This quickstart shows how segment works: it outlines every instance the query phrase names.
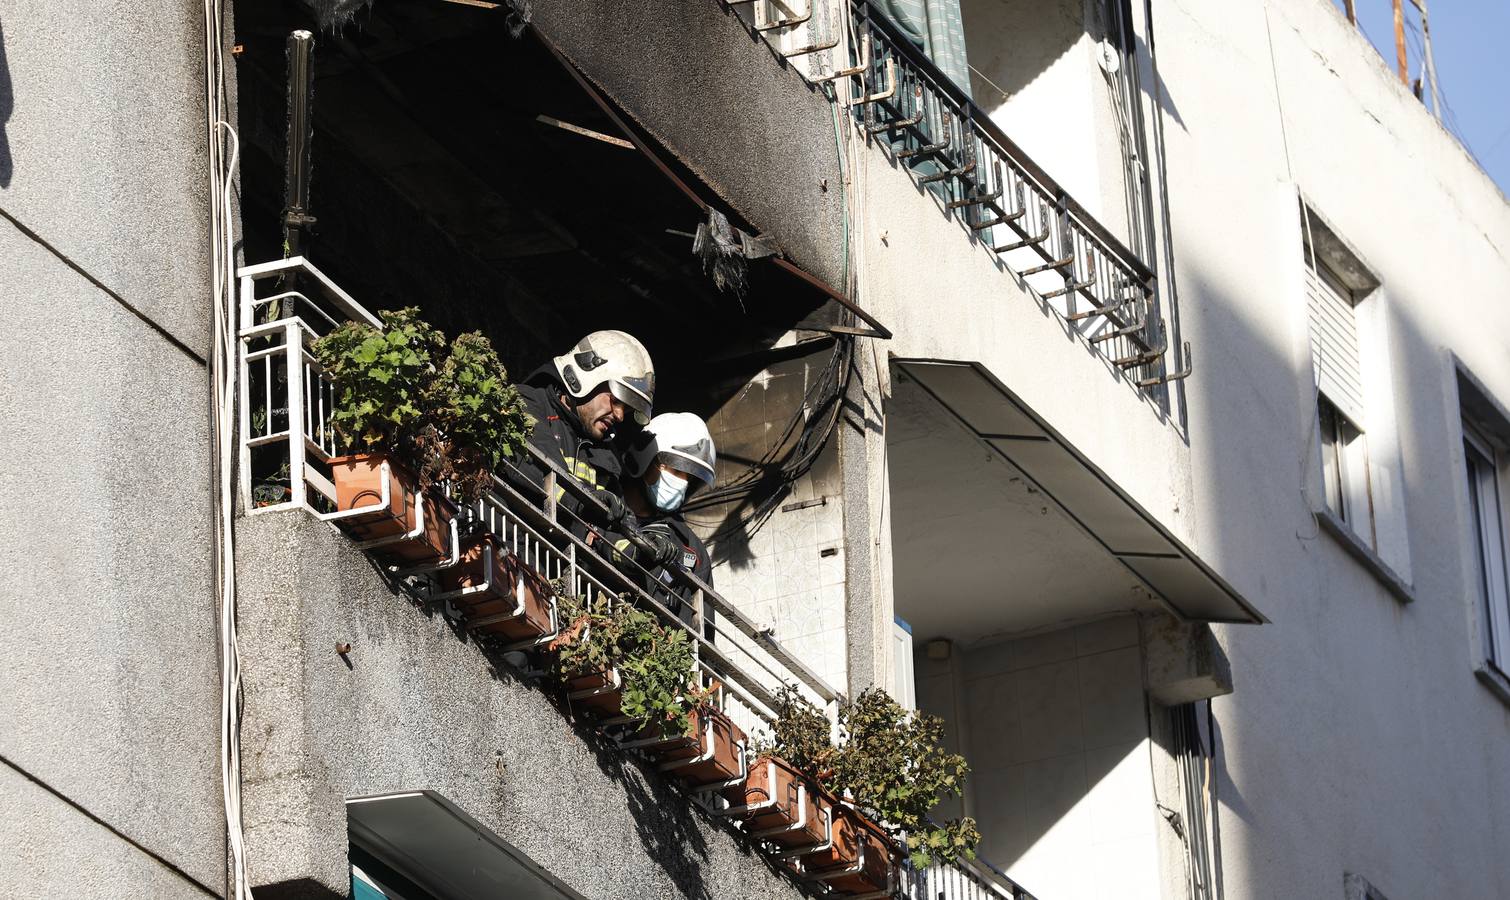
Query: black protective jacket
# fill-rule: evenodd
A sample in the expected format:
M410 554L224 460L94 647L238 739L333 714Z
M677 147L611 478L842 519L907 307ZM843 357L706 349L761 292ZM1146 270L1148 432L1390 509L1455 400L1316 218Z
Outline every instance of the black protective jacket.
M609 443L595 441L583 428L575 412L562 404L559 398L563 391L551 366L545 366L535 372L518 388L527 410L536 421L529 441L541 454L589 488L622 496L621 477L623 467L619 452ZM584 539L588 533L583 519L602 525L581 500L558 485L556 494L563 521L569 523L572 533ZM526 456L518 468L537 486L543 488L546 470L535 462L532 457Z
M681 556L670 565L695 576L708 586L713 587L711 558L702 540L694 533L680 513L658 513L638 521L638 528L644 532L656 531L669 536L681 546ZM649 569L650 583L644 586L649 593L664 604L684 622L691 625L695 620L692 605L694 590L674 577L666 566L652 565ZM705 637L711 640L714 611L711 603L704 602Z

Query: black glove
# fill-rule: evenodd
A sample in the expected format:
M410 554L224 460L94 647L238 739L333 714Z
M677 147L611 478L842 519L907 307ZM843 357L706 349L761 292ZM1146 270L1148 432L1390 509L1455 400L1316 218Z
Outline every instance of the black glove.
M657 531L641 531L639 536L644 544L648 545L650 558L642 562L647 566L651 564L669 567L678 561L683 551L682 546L675 540L663 532Z
M601 527L611 529L618 528L631 513L622 498L612 492L599 490L593 494L606 510L603 521L591 523Z

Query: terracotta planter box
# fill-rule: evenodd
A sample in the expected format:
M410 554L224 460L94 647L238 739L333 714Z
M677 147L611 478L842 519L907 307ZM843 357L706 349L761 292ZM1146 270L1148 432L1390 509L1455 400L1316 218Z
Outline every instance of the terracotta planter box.
M569 698L575 707L585 709L605 718L617 717L622 714L621 705L621 687L616 669L608 672L583 675L568 679L566 683Z
M834 891L845 894L862 894L885 890L890 887L898 856L890 840L880 829L847 804L833 802L833 844L828 849L800 857L807 877L822 879Z
M344 511L378 504L382 495L381 464L387 460L389 467L389 503L364 514L336 520L337 524L355 540L362 541L396 538L414 530L419 508L423 510L423 531L415 537L373 547L374 551L413 565L423 565L444 560L451 554L451 524L457 509L450 501L431 492L419 493L417 479L409 469L383 454L358 454L333 458L330 462L339 511Z
M806 847L823 843L827 836L825 811L828 807L819 790L809 785L804 789L804 778L778 757L762 756L753 763L743 785L727 789L722 794L732 807L757 807L745 815L747 831L752 835L788 848Z
M717 711L698 715L698 736L696 744L671 750L662 755L661 770L686 780L695 786L729 781L741 777L743 770L742 755L747 736L726 716ZM712 735L712 754L708 754L708 737Z
M468 622L469 630L485 634L494 634L517 642L541 638L553 632L551 617L551 590L543 578L502 547L496 535L486 534L464 543L458 565L439 572L439 580L447 593L479 589L447 598Z

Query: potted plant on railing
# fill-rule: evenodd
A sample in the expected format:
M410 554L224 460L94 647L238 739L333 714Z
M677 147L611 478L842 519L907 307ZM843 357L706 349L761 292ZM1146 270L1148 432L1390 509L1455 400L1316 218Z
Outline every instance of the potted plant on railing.
M410 564L435 563L450 556L456 506L434 487L441 481L450 482L460 499L475 499L499 459L518 451L528 433L529 420L492 349L479 333L464 334L448 351L444 335L420 319L416 308L380 312L383 327L349 321L313 343L312 351L336 385L331 422L338 438L352 453L329 460L338 510L349 514L337 520L352 536Z
M492 474L523 451L533 425L521 398L487 339L474 331L457 337L433 384L421 399L428 421L415 438L422 480L446 482L455 497L473 502L489 489ZM500 536L478 529L463 540L458 564L439 572L444 595L475 630L519 644L544 638L552 632L551 598L555 592L546 581L506 548Z
M827 772L835 752L831 740L829 720L823 713L803 699L794 688L787 686L777 692L776 715L770 739L756 746L744 783L724 790L723 796L729 805L729 813L745 819L749 834L786 848L814 847L827 842L832 805L817 777Z
M929 813L944 797L960 796L968 767L963 757L942 748L943 721L936 717L904 709L883 690L871 688L840 710L841 743L835 753L829 785L836 794L849 797L859 816L835 815L835 847L863 846L860 860L818 857L803 860L809 871L839 891L859 893L885 889L896 863L894 841L905 846L910 862L915 868L972 857L981 836L973 819L967 817L938 824L930 820ZM836 871L837 865L838 877L826 877L825 873ZM845 821L843 841L839 821Z
M800 856L802 872L841 893L867 893L887 889L900 856L898 845L906 846L911 863L920 868L935 862L971 857L980 836L973 820L966 818L937 825L928 818L929 811L945 796L960 794L968 768L962 756L942 750L942 720L906 710L879 689L871 689L840 710L841 741L836 747L829 739L829 719L790 689L781 692L770 745L764 746L741 793L725 792L726 800L755 805L775 795L776 803L759 807L762 818L751 819L749 829L770 841L787 832L769 833L769 829L799 820L803 812L794 805L795 790L787 785L800 779L816 796L816 809L830 819L824 845ZM774 783L767 785L761 765L775 763ZM796 773L790 781L780 774L784 770ZM779 841L784 847L801 845Z
M588 709L610 724L623 726L629 736L623 745L640 748L660 761L660 768L697 785L730 780L741 775L744 735L714 704L716 689L698 689L689 685L695 664L691 643L684 630L664 627L656 617L621 598L613 601L601 595L594 602L570 595L557 599L562 631L550 646L558 652L553 666L574 705Z

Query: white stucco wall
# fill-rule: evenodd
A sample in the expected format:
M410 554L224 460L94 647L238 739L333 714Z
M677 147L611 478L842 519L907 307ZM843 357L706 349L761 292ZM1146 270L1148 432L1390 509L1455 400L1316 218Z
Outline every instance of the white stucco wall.
M1447 353L1457 353L1500 400L1510 396L1510 209L1495 186L1393 77L1365 39L1323 0L1275 0L1229 6L1164 3L1155 10L1161 75L1182 122L1166 119L1172 216L1185 331L1206 363L1189 385L1196 546L1274 619L1271 627L1221 630L1238 690L1216 704L1224 750L1223 864L1230 896L1339 896L1344 870L1362 874L1389 896L1503 897L1510 894L1510 867L1497 849L1510 844L1510 712L1471 676L1477 652L1457 404ZM1409 569L1417 600L1403 607L1331 537L1315 528L1300 489L1312 421L1297 186L1382 282L1364 350L1365 389L1392 399L1392 415L1369 402L1370 448L1396 446L1402 478L1379 502L1403 522ZM1369 365L1387 353L1388 373Z
M862 303L897 332L882 353L981 361L1274 621L1270 626L1218 628L1237 691L1217 701L1223 879L1228 897L1341 896L1344 872L1361 873L1389 896L1510 897L1510 869L1497 849L1510 845L1510 710L1472 676L1480 655L1452 353L1506 406L1510 400L1510 208L1499 191L1393 76L1372 48L1326 0L1258 0L1240 4L1154 3L1175 269L1161 272L1166 290L1177 287L1184 335L1195 347L1196 373L1186 384L1187 428L1166 420L1028 295L877 147L854 153L850 187L858 193L851 230ZM1414 603L1403 603L1311 515L1320 505L1299 195L1353 247L1381 285L1359 308L1378 555L1408 584ZM1012 124L1018 131L1061 127L1048 118ZM1035 892L1055 897L1055 884L1032 883Z

